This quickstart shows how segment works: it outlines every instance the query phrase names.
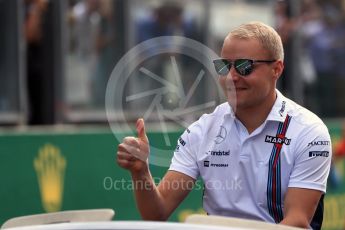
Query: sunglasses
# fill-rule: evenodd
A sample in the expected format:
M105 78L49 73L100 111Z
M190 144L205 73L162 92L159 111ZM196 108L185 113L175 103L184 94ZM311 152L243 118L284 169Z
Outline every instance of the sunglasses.
M213 61L216 72L220 75L223 76L229 75L228 74L233 64L237 73L241 75L242 76L246 76L252 73L254 68L254 63L272 63L276 61L277 60L261 60L241 59L237 59L233 61L226 59L217 59Z

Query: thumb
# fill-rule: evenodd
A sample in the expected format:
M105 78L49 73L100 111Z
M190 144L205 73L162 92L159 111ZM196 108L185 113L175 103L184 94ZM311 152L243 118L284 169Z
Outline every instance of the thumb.
M141 118L139 118L136 123L137 134L139 139L144 142L147 143L148 143L148 139L146 134L144 120Z

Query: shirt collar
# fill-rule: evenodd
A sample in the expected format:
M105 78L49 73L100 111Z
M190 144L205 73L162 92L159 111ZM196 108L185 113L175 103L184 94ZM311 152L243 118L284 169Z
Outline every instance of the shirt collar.
M227 117L236 118L235 115L234 111L233 110L233 109L228 102L226 102L227 104L227 108L224 114L224 118Z
M287 99L280 91L276 89L276 94L277 96L274 104L266 120L270 120L275 121L284 122L285 119L287 114ZM224 117L229 116L232 118L236 118L235 114L232 107L227 103L227 107Z
M278 121L283 123L287 114L287 101L288 101L286 97L284 97L280 91L276 89L276 92L277 96L274 104L267 118L267 120Z

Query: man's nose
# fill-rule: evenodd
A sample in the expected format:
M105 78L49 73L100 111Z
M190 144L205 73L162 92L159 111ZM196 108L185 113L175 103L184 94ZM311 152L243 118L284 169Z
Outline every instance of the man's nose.
M231 68L227 76L228 80L232 80L234 82L239 80L240 78L239 74L237 72L234 67L231 67Z

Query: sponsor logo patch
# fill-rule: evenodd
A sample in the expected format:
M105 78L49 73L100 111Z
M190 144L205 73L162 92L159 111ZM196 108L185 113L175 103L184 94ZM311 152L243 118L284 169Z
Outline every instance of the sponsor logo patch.
M277 144L281 144L290 145L291 139L278 135L279 136L272 136L266 135L265 142L270 143Z
M282 103L282 106L280 110L279 111L280 116L283 117L283 112L284 114L286 102L284 100Z
M212 163L211 166L212 167L228 167L228 164L218 163L220 164L216 163Z
M183 146L185 146L186 142L180 137L179 139L179 143Z
M227 135L227 131L224 126L220 126L220 128L216 137L214 141L215 141L216 144L220 144L221 143L225 140Z
M306 147L317 146L324 145L328 146L330 143L330 141L313 141L307 144L309 145Z
M310 151L309 153L309 157L320 157L318 156L324 157L328 157L329 155L329 151Z
M230 150L226 151L222 151L220 150L218 151L208 151L209 154L213 156L229 156L230 154Z
M210 161L206 160L204 162L204 167L217 167L215 168L224 167L228 167L229 165L225 163L210 163Z

